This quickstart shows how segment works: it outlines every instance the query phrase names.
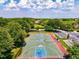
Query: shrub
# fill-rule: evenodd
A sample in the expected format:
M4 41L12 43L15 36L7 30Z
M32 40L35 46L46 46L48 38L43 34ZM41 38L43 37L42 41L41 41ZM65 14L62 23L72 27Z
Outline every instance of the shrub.
M52 31L53 29L53 27L49 26L45 26L45 31Z

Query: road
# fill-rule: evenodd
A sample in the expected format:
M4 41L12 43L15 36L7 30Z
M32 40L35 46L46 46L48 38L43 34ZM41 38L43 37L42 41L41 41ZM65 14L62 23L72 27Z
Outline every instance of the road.
M79 44L79 33L77 32L69 32L61 30L56 30L60 32L55 32L55 34L56 34L61 38L65 37L69 34L70 35L69 39L72 40L73 40L77 43Z
M79 39L79 33L77 32L68 32L68 33L73 35L74 36L78 37Z

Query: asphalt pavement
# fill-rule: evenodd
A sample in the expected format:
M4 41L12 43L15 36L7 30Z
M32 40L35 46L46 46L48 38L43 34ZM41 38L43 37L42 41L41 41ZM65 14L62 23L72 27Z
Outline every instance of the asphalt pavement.
M79 33L77 32L69 32L61 30L56 30L58 31L54 33L60 37L60 38L64 38L65 37L69 34L69 40L72 40L79 44Z

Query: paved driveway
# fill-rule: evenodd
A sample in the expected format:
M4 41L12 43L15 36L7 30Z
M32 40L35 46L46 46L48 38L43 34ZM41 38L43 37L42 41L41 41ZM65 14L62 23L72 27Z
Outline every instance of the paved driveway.
M65 37L69 34L70 35L69 39L72 40L73 40L77 43L79 44L79 33L77 32L69 32L61 30L56 30L60 32L55 32L55 34L57 34L60 38L64 38Z

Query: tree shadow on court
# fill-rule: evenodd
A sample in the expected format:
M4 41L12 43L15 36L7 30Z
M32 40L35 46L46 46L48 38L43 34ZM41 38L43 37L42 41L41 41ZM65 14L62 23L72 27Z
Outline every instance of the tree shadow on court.
M17 44L16 47L24 47L26 44L26 42L19 42L21 43L17 42L15 43Z

